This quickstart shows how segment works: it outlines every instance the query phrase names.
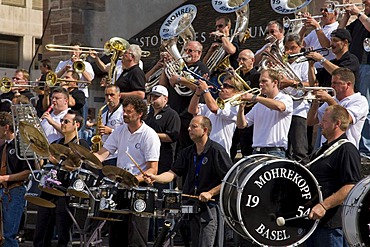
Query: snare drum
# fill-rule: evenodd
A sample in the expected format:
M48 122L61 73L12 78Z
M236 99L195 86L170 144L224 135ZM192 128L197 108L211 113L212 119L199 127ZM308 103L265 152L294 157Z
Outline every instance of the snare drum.
M100 199L100 207L99 205L100 210L104 212L117 213L125 214L130 213L131 199L131 193L132 195L131 189L120 187L115 186L114 182L106 178L103 179L103 184L99 186L98 196Z
M42 175L40 181L39 188L40 190L53 195L60 196L65 196L68 187L70 182L71 176L70 178L71 174L68 170L61 168L57 171L55 166L51 164L47 164L42 167ZM56 176L56 181L61 183L58 185L49 181L50 178L53 178L54 181ZM54 172L57 174L53 176Z
M132 200L131 211L138 214L142 216L146 216L150 217L154 215L155 207L155 202L157 199L158 189L151 187L137 187L132 189Z
M82 209L90 210L90 199L88 198L83 198L72 195L71 197L70 195L69 206L72 207Z
M176 210L180 211L181 210L182 200L182 191L170 189L163 189L163 204L162 209L165 210Z
M346 198L343 204L342 216L343 230L346 238L350 246L370 246L370 195L369 191L370 187L370 176L362 180L355 185L350 192Z
M231 168L226 175L223 180L220 193L220 207L225 220L230 227L242 237L250 239L262 246L297 246L304 242L314 231L319 221L308 220L301 217L296 219L287 221L282 225L278 225L277 219L282 217L286 219L301 216L308 215L311 207L323 199L318 183L315 178L307 168L293 161L282 159L275 156L256 154L242 159Z
M72 176L71 183L67 190L69 194L78 197L87 199L88 197L89 199L89 194L85 187L90 188L94 187L97 183L98 179L98 175L94 173L91 171L83 169L79 169L72 173Z
M46 199L40 197L41 193L41 191L39 188L39 181L42 175L41 176L41 171L37 170L36 170L34 171L33 172L35 177L33 177L31 173L30 175L30 179L27 187L27 191L24 197L28 202L38 206L49 208L55 208L56 206L54 203Z

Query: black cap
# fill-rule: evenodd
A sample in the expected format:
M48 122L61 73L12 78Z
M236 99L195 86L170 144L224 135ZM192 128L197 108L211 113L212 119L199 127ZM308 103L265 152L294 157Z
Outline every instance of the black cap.
M336 29L338 30L334 30L331 34L331 37L335 37L339 38L343 40L348 40L349 44L350 43L352 39L351 36L350 32L348 30L344 29Z

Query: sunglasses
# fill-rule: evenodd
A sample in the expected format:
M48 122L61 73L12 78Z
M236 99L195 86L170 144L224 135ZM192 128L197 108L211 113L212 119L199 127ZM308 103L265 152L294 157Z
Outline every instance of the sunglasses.
M73 122L67 119L60 119L60 123L63 124L63 123L66 124Z
M222 84L223 88L235 89L235 87L227 83L224 83Z
M320 8L320 12L334 13L333 12L335 11L333 9L329 8Z
M218 28L223 28L225 26L222 24L217 25L215 26L216 30Z
M195 50L189 49L188 48L183 50L187 53L198 52L198 50Z

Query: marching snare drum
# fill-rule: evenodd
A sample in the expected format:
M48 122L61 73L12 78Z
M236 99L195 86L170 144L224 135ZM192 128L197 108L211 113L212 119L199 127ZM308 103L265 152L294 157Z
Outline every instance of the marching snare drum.
M163 189L163 204L162 209L165 210L176 210L180 211L181 210L182 200L182 191L170 189Z
M308 215L312 207L322 200L322 196L317 182L315 178L307 168L295 162L268 155L252 155L242 159L230 169L223 180L220 193L220 206L226 222L235 231L244 238L250 239L261 245L272 246L288 246L292 245L297 246L306 240L312 233L315 229L319 221L308 220L302 217L295 218L301 216ZM283 218L284 225L279 220ZM284 219L290 219L286 222Z
M98 179L98 175L89 170L81 169L79 169L73 172L72 173L72 177L70 185L67 190L69 194L78 197L87 199L89 196L87 189L90 188L94 187L97 183Z
M116 185L113 181L103 177L103 184L99 186L98 196L100 199L100 205L99 207L102 212L119 213L125 214L130 213L131 201L131 193L132 195L131 189L121 187Z
M41 198L40 195L41 195L41 191L39 188L39 179L40 181L42 175L40 170L36 170L34 172L33 170L34 176L34 178L31 173L30 175L30 179L27 187L27 191L24 197L28 202L38 206L50 208L55 208L56 206L54 203L45 198Z
M154 215L155 207L155 201L157 200L158 190L158 189L151 187L137 187L132 189L132 202L131 211L142 216L150 217Z
M350 246L370 246L370 195L369 191L370 187L370 177L366 177L355 185L350 192L346 198L343 204L342 217L343 230L346 238Z

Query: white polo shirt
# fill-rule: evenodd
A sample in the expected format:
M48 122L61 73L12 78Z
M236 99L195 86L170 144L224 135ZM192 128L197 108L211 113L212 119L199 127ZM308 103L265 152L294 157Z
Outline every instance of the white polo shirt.
M349 127L346 132L347 137L350 142L354 144L358 149L361 136L362 129L364 125L365 120L369 110L368 102L366 98L359 93L356 93L352 95L345 98L340 101L335 97L335 101L340 105L346 108L352 118L353 123L349 125ZM328 105L329 104L325 103L318 109L318 118L321 123L321 121L323 116ZM321 143L325 142L326 140L322 135Z
M280 101L284 103L286 107L285 111L281 112L276 110L273 110L258 102L245 116L248 123L248 127L253 126L254 130L253 137L253 143L252 147L283 147L287 150L288 140L288 134L290 127L293 109L293 102L290 96L289 96L280 92L274 99Z
M41 126L43 129L45 133L49 143L52 143L57 140L63 137L63 134L59 132L51 125L49 123L46 119L43 119L41 122ZM67 109L61 112L57 115L56 116L53 110L51 113L51 117L55 122L60 123L60 121L67 113L70 108Z
M230 149L232 144L232 140L236 126L238 107L233 107L227 102L223 110L219 109L216 114L209 110L206 104L199 104L199 110L198 115L202 115L208 117L212 124L212 130L210 134L210 139L218 143L225 148L226 152L230 155Z
M313 49L317 49L322 48L322 47L317 36L316 30L312 30L304 39L305 45L305 47L312 47ZM337 21L331 24L327 25L326 24L323 28L322 26L322 30L327 38L331 41L331 33L338 28L339 24ZM335 58L335 55L330 51L329 50L329 55L325 57L327 60L331 60ZM315 68L322 68L323 66L318 62L315 63Z
M117 166L126 170L135 175L139 174L139 171L129 157L127 156L126 151L129 153L144 171L147 170L146 163L148 161L159 161L160 151L160 147L161 143L157 133L151 128L142 121L142 126L138 130L133 133L130 132L126 124L118 127L107 139L103 146L105 148L112 154L118 150Z

